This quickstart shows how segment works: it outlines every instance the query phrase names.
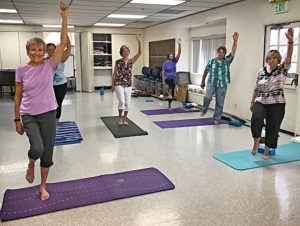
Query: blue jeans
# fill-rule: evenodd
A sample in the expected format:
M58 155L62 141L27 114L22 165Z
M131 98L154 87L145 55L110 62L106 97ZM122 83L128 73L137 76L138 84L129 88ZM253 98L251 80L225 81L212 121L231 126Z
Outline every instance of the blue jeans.
M208 110L209 106L210 103L214 94L215 94L216 99L216 103L215 108L213 119L218 121L219 120L220 120L222 115L224 102L227 89L227 86L223 87L215 87L213 86L209 83L207 83L206 94L204 98L203 107L202 113L206 114Z

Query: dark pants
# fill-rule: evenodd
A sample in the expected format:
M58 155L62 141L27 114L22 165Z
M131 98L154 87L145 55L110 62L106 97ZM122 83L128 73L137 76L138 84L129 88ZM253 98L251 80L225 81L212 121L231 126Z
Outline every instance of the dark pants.
M172 98L174 96L175 84L174 80L172 79L174 78L169 77L165 79L165 81L168 85L169 89L173 90L172 91Z
M56 112L56 118L59 119L61 115L61 111L62 111L61 109L63 100L67 91L67 83L65 83L61 85L56 85L54 86L54 90L58 106Z
M262 104L258 102L255 102L252 110L251 127L252 134L253 138L260 138L261 136L262 129L264 124L264 119L266 119L266 132L265 143L268 147L273 148L277 148L278 135L281 123L284 117L285 113L285 104L277 103L279 104Z
M28 157L31 159L36 160L40 158L40 167L48 168L53 165L52 157L53 155L53 150L55 142L56 130L56 120L55 116L56 114L56 110L37 115L22 115L22 121L25 132L29 139L30 147L28 153Z

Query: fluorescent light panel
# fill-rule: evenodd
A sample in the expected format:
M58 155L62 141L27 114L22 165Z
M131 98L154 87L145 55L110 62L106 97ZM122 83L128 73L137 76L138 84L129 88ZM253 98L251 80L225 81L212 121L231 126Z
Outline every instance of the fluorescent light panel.
M0 13L16 13L18 12L14 9L0 9Z
M112 23L97 23L93 25L95 26L99 26L114 27L121 27L125 25L126 24Z
M43 27L48 28L61 28L61 25L43 25ZM70 25L66 27L68 27L68 28L72 29L75 27Z
M15 24L23 24L23 21L21 20L8 20L0 19L0 23L4 23Z
M177 5L185 2L186 1L178 0L133 0L129 3L145 4L149 4L164 5Z
M147 17L146 15L137 15L121 14L111 14L106 17L113 18L117 18L132 19L141 19Z

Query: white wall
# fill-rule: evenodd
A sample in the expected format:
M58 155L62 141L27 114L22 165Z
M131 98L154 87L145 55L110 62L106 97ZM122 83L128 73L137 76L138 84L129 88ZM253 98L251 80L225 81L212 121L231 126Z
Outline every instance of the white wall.
M173 38L182 38L182 55L177 67L177 71L190 71L191 65L191 53L190 49L191 39L190 28L201 26L211 22L217 21L226 20L226 45L230 52L232 41L232 35L235 31L239 32L240 36L238 47L235 59L231 67L231 76L232 82L228 89L225 104L224 111L241 116L241 117L250 118L249 105L255 84L256 77L259 70L263 65L264 30L264 26L270 24L287 22L300 20L300 0L290 0L290 11L287 13L275 15L274 4L269 4L267 0L248 0L212 10L201 13L149 28L144 30L144 47L145 45L144 63L148 65L149 61L148 53L150 41L154 41Z

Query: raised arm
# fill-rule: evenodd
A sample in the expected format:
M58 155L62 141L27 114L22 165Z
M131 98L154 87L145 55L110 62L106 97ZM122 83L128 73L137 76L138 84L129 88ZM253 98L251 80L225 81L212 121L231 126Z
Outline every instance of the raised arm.
M180 37L177 41L178 47L178 52L176 56L177 61L179 61L179 59L181 55L181 41Z
M60 43L57 47L54 53L53 57L54 65L56 66L61 62L63 54L64 54L65 46L66 48L68 40L67 33L67 20L68 8L66 5L62 4L60 6L60 10L62 19L62 23L61 32Z
M16 131L21 135L23 135L24 131L23 130L22 124L20 120L20 108L22 97L22 83L20 82L16 82L15 95L14 105L15 117L16 120L15 121Z
M239 34L236 32L235 31L232 37L233 37L233 43L231 53L232 56L234 56L236 52L238 39L239 38Z
M67 47L64 51L61 61L61 62L65 63L63 62L67 61L68 57L70 56L71 50L71 43L69 38L67 35Z
M292 55L293 51L293 46L294 42L293 40L294 36L294 32L293 28L289 28L287 34L286 32L286 36L288 40L288 45L287 54L285 59L285 63L288 64L292 63L291 62Z
M132 59L132 63L134 64L142 54L141 45L141 35L137 34L136 33L136 38L138 42L138 52Z

